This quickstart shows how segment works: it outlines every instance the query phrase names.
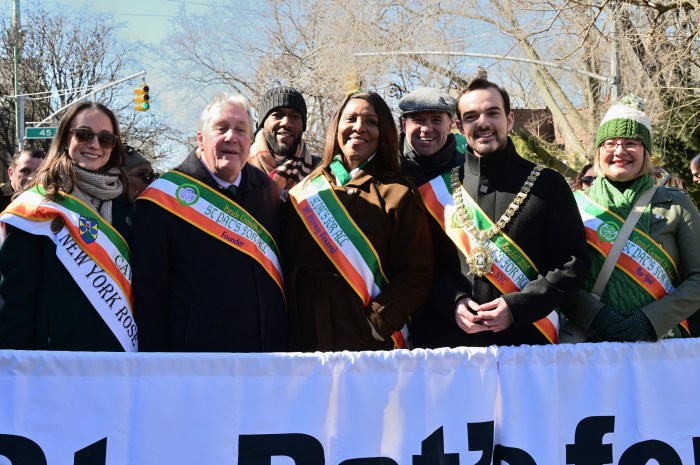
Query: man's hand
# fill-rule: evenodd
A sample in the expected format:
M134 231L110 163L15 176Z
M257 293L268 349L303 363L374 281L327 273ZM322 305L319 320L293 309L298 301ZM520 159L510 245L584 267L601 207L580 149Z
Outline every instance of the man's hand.
M475 307L469 307L478 313L476 317L481 320L481 324L494 332L497 332L505 330L513 324L513 319L507 304L503 298L500 297L492 301Z
M482 324L482 318L475 313L479 306L476 302L467 297L463 297L457 301L455 312L455 318L458 326L464 331L469 334L473 334L484 331L489 331L492 329Z

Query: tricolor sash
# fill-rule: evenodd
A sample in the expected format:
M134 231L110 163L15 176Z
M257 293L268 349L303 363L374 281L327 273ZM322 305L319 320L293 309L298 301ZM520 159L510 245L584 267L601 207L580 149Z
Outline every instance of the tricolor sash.
M211 236L251 257L259 263L276 283L284 295L283 277L280 262L280 252L273 238L265 228L241 206L205 184L183 173L176 171L169 171L160 177L145 190L139 198L151 201Z
M494 262L490 272L485 277L503 294L520 291L528 282L537 277L538 271L533 262L518 245L503 232L498 232L484 244L490 252ZM449 171L418 187L427 209L462 253L467 257L471 253L473 239L464 227L457 225L458 218L450 181L451 171ZM488 229L494 224L461 186L465 211L480 231ZM550 343L558 343L559 318L556 310L532 324L543 334Z
M289 192L292 203L310 234L339 272L362 300L365 307L369 306L373 298L377 296L389 281L384 273L377 253L369 240L353 220L336 195L325 176L320 175L312 179L306 179L295 186ZM408 339L407 325L392 335L395 348L406 348Z
M673 292L680 283L678 268L666 251L646 233L638 229L634 228L623 248L615 268L626 274L637 285L656 301ZM584 224L587 242L591 253L598 254L604 260L612 247L614 241L624 222L623 218L595 202L582 192L577 190L574 194ZM689 334L688 324L685 320L678 326Z
M31 234L48 236L56 245L56 254L71 276L127 352L138 351L137 327L132 314L131 261L129 248L120 234L98 214L78 199L63 192L59 200L51 201L44 197L45 191L41 185L22 193L0 216L0 220ZM63 220L56 222L57 217Z

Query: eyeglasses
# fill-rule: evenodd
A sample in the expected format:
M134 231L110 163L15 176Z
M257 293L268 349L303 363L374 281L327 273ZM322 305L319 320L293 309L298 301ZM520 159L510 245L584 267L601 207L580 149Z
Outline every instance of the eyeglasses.
M95 136L97 136L100 147L104 149L109 149L113 148L117 141L117 136L107 131L101 131L96 133L89 129L85 128L72 128L70 130L75 136L78 141L82 143L88 143L92 141Z
M144 181L147 185L159 178L160 174L153 172L142 172L140 173L133 173L127 174L131 177L137 177Z
M617 146L621 146L625 151L633 151L640 148L642 144L639 140L626 140L618 142L611 139L603 142L601 146L606 152L610 153L614 152L617 148Z
M584 184L590 185L595 181L596 177L597 176L584 176L581 178L581 182Z

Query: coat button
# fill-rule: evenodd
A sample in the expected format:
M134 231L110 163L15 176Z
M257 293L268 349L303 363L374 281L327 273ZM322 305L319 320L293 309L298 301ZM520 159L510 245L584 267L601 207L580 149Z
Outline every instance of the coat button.
M52 233L57 234L62 230L65 225L65 220L61 217L60 216L53 219L50 224L50 229Z

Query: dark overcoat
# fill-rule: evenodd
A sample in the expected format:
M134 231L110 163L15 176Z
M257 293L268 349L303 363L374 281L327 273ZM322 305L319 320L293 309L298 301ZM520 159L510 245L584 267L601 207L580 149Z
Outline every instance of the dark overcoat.
M248 255L219 240L151 201L140 199L136 202L136 225L133 244L134 273L133 277L134 309L139 330L139 351L208 352L260 352L283 351L287 349L287 321L285 303L282 290L259 263ZM280 219L280 189L260 170L246 163L241 171L242 177L235 201L263 225L275 240L279 239ZM176 170L202 182L225 195L231 195L221 189L193 150Z

